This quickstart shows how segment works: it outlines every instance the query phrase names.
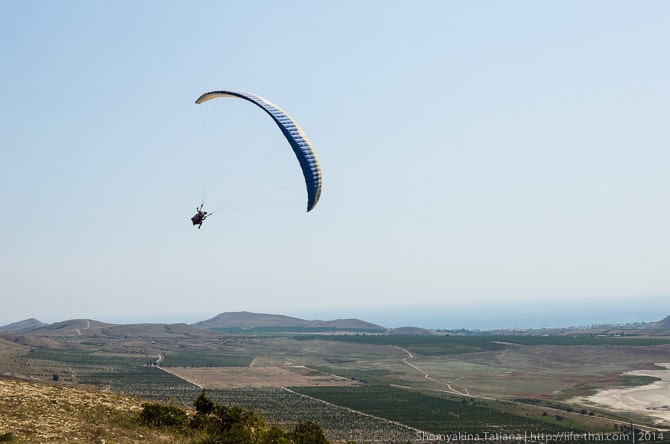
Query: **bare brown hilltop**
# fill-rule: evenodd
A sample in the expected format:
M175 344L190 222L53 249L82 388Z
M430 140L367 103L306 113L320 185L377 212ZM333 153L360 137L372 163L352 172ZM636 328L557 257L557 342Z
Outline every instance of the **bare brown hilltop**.
M375 324L357 319L339 319L327 321L319 320L307 320L283 315L269 314L265 314L243 311L241 312L224 312L210 319L192 324L195 327L205 329L230 329L237 328L245 330L261 328L276 328L289 329L293 328L308 329L358 330L365 331L386 331L386 328Z
M30 318L25 320L9 324L4 326L0 326L0 332L7 333L19 333L27 331L33 330L42 326L47 325L34 318Z

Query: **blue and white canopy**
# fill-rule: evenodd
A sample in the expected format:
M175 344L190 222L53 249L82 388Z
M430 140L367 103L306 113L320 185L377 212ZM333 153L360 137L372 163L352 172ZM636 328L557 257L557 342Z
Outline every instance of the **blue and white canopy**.
M320 198L322 183L322 175L317 156L311 143L305 134L295 121L283 110L271 102L257 95L248 92L223 90L205 93L198 98L195 103L200 104L212 99L223 97L237 97L251 102L264 110L275 121L290 144L301 166L304 176L308 195L307 208L308 213L314 208Z

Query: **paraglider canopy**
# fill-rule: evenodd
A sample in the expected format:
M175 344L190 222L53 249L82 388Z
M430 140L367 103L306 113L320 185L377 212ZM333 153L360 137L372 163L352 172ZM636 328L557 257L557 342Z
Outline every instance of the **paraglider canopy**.
M200 104L215 98L232 97L244 99L258 106L270 115L282 132L292 148L300 164L303 174L307 191L307 212L311 211L319 201L322 185L322 175L318 159L311 143L303 131L289 115L275 104L255 94L242 91L222 90L205 93L198 98L195 103Z

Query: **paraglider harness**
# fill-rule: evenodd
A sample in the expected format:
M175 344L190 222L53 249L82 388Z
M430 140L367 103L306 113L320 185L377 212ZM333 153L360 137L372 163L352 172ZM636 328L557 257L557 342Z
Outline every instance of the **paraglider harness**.
M205 219L207 218L208 214L207 212L202 210L202 208L204 204L201 204L200 206L196 208L197 213L191 218L191 220L194 226L198 224L198 229L200 229Z

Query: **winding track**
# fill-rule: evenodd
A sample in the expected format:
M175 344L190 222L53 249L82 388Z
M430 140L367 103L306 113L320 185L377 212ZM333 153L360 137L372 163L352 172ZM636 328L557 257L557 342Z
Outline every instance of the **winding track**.
M409 356L403 358L403 363L409 366L419 372L423 374L425 379L429 380L437 384L446 386L448 390L438 390L452 393L463 396L471 396L467 388L468 387L463 386L464 391L460 391L454 388L448 383L442 382L437 380L433 378L426 372L420 368L416 365L408 361L408 359L414 359L413 354L408 350L398 346L392 346L404 352Z

